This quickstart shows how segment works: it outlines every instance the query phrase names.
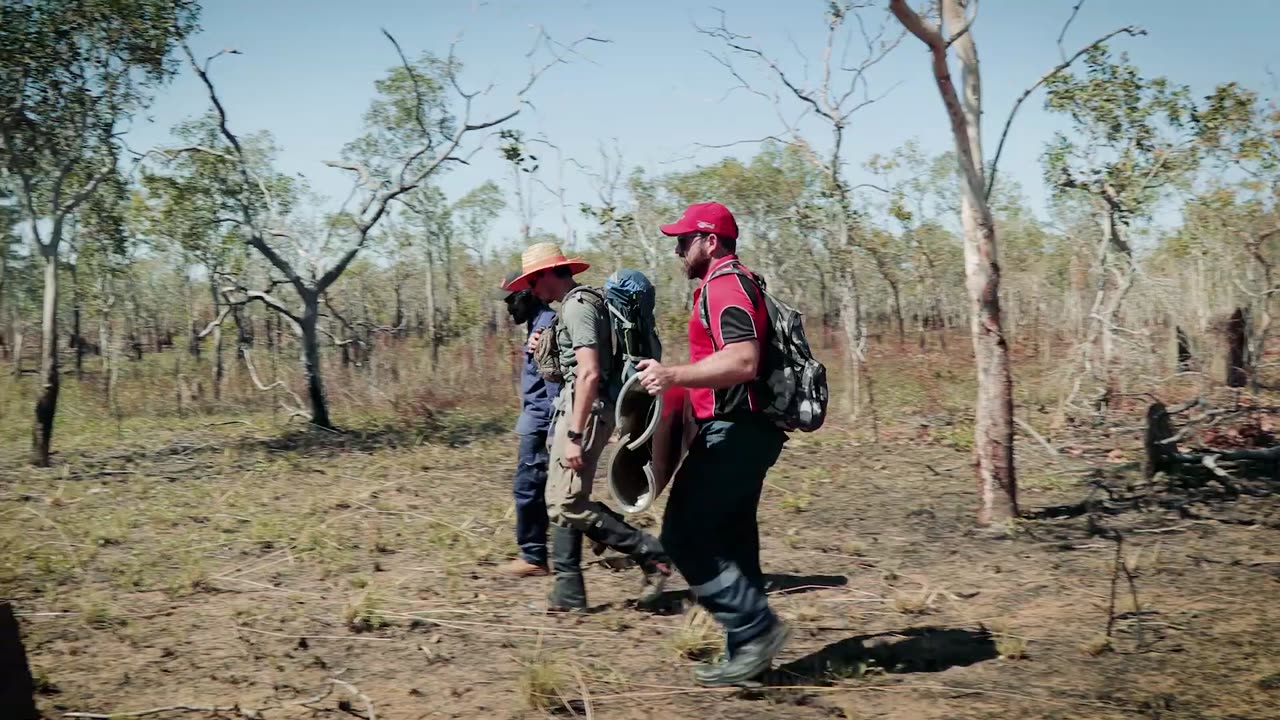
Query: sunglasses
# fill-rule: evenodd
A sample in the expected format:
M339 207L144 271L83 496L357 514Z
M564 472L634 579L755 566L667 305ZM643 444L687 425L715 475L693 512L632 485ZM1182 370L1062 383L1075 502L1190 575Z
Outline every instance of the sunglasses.
M706 233L696 232L692 232L679 235L676 237L677 251L682 253L692 246L693 243L702 238L706 237Z

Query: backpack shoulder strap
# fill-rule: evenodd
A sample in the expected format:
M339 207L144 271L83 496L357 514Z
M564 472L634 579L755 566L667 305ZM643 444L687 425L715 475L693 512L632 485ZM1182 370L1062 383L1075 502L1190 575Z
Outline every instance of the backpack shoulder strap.
M722 348L715 348L715 338L711 330L709 311L708 289L712 280L725 275L735 275L746 278L753 283L761 294L760 300L762 304L766 303L767 292L760 277L742 267L741 262L734 261L719 268L708 277L703 284L698 304L698 313L704 328L712 340L713 348L718 350Z
M562 305L574 296L584 294L590 298L589 302L593 302L598 312L602 312L608 322L609 329L609 353L611 357L616 353L617 340L613 331L613 322L610 318L612 308L600 290L586 285L578 285L568 291L562 301ZM615 370L611 366L610 373Z

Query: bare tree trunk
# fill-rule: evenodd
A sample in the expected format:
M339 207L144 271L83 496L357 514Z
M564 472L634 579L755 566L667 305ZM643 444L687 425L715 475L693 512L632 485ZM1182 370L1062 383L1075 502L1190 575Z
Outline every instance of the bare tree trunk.
M115 406L115 384L116 374L114 370L115 351L112 345L113 338L111 332L112 312L115 302L114 288L109 275L104 273L99 283L100 297L100 316L98 334L99 350L101 354L102 373L106 382L106 395L109 405Z
M425 275L426 309L426 324L430 347L430 369L433 373L438 366L440 338L437 315L438 315L437 300L435 290L435 258L434 253L429 246L427 252L427 266Z
M13 335L12 362L12 373L14 377L20 377L22 373L22 364L25 334L25 329L23 323L19 318L16 308L12 312Z
M77 380L83 380L84 339L82 332L82 296L79 279L77 262L70 265L73 296L73 347L75 351L74 360L75 371Z
M44 263L44 281L41 348L41 373L42 383L40 395L35 408L35 421L33 427L32 464L42 467L49 467L52 436L60 385L60 374L57 350L57 331L58 278L57 245L52 238L49 243L40 245ZM54 229L54 239L60 230Z
M221 323L217 323L212 331L214 351L214 366L212 370L213 386L213 399L218 402L221 398L222 390L225 372L222 331ZM214 270L211 266L209 270L209 286L213 316L217 316L220 310L220 302Z
M866 326L862 319L861 300L856 275L851 269L840 273L837 277L841 319L845 334L849 355L853 359L852 400L851 417L857 418L863 396L870 416L872 433L874 441L879 442L878 416L875 404L874 387L866 360Z
M333 429L329 414L323 383L317 326L319 314L319 294L310 294L304 297L304 312L300 322L303 366L307 384L308 400L312 414L311 421L313 425L325 429Z
M907 29L928 45L931 51L934 77L949 117L960 163L966 280L970 303L970 321L977 369L978 393L975 409L975 467L979 488L978 524L985 525L1010 519L1018 515L1015 468L1013 454L1013 407L1009 349L1001 323L1000 280L996 231L986 196L980 128L981 108L981 87L978 58L972 29L965 26L965 0L942 0L942 20L953 35L950 41L920 18L901 0L891 0L891 9ZM947 54L949 46L954 45L962 69L963 101L959 98L948 67Z

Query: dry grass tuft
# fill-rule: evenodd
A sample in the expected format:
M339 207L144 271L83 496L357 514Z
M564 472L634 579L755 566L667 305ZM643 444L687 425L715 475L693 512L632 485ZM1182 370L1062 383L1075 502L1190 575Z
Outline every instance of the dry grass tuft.
M1026 638L1012 634L1008 622L1003 620L996 620L987 624L987 628L993 639L998 653L1001 658L1011 660L1026 659L1028 642Z
M678 657L692 660L713 661L723 653L723 641L721 632L713 617L701 607L695 605L684 614L681 625L672 636L670 644Z
M527 707L544 712L561 711L570 706L565 699L567 691L571 690L573 679L572 667L566 660L548 651L538 650L523 662L519 678L519 694Z

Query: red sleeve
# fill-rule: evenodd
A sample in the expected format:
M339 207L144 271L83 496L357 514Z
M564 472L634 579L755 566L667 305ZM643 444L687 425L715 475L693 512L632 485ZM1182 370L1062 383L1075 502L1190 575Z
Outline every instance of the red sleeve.
M727 274L714 279L706 285L708 315L711 325L708 329L717 348L736 342L759 339L763 337L765 314L761 307L759 290L751 281L736 274Z

